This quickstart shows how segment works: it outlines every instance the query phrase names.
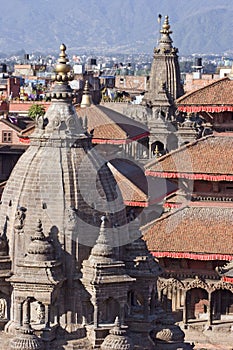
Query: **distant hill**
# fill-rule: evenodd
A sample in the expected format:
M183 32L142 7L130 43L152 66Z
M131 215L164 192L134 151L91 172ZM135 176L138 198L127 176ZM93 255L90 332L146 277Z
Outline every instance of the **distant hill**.
M115 1L103 0L34 0L0 0L1 9L0 26L0 51L6 53L14 52L23 49L27 52L40 51L47 53L58 49L60 43L64 42L70 52L81 53L85 51L93 51L107 53L111 52L124 53L153 52L153 48L157 43L159 32L159 25L157 21L158 14L169 15L174 45L179 48L180 54L185 55L193 53L216 53L233 52L232 35L233 2L228 0L119 0Z

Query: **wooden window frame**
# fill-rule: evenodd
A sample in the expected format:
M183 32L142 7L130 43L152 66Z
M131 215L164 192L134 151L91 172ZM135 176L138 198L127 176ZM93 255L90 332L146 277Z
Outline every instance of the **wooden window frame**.
M8 130L3 130L2 133L2 143L12 143L12 131Z

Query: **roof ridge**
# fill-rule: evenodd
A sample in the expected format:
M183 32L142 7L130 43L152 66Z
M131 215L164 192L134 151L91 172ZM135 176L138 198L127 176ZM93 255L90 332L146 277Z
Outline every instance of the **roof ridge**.
M1 119L2 122L7 125L11 127L13 127L11 128L19 132L24 129L21 128L17 125L10 122L9 120L5 119Z
M145 195L148 201L148 195L144 192L134 183L127 177L118 170L111 162L107 162L108 167L110 168L111 172L115 171L115 173L120 173L121 176L125 178L127 183L129 183L130 188L134 189L132 188L136 187L138 189L138 193L142 196L145 197Z
M132 119L132 118L128 116L123 113L119 112L115 110L99 104L99 105L96 106L97 108L101 110L102 109L108 110L114 113L131 122L132 122L132 125L135 126L140 127L146 131L149 131L148 126L143 123L134 119Z
M189 206L188 204L184 204L179 207L172 210L171 211L162 213L162 215L158 218L150 222L143 226L141 226L141 231L145 230L149 228L155 224L155 223L166 219L171 216L176 214L176 213L185 209L189 208Z
M104 120L107 122L106 125L114 125L119 132L124 132L125 136L128 137L127 133L113 120L105 113L104 112L101 108L98 107L100 106L94 105L89 106L91 107L87 107L90 108L94 109L98 111L98 113L100 113ZM98 128L102 126L103 124L100 123L100 124L95 127L96 128ZM103 107L102 105L101 107Z

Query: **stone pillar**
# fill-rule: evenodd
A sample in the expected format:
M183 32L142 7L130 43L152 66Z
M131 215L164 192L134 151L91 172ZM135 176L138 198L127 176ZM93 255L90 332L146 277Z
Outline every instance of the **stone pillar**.
M213 320L213 309L212 296L212 292L209 292L208 295L209 304L208 313L208 326L212 326Z
M218 293L218 305L217 303L218 307L218 312L217 310L219 317L219 319L221 319L221 315L222 305L221 290L219 290Z
M147 320L148 320L149 310L148 311L149 305L148 300L148 296L145 296L144 301L144 319Z
M125 317L125 304L124 303L120 303L120 321L121 325L124 325Z
M177 289L174 285L172 291L172 311L176 311L177 303Z
M67 313L67 323L69 326L72 322L72 311L68 310Z
M23 319L23 313L22 304L21 302L17 302L17 309L16 320L20 328L21 325L22 327Z
M176 303L176 307L179 308L180 308L181 304L180 306L181 303L180 302L180 292L181 292L179 288L177 288Z
M183 296L184 303L183 312L183 322L185 327L187 328L188 321L188 317L187 304L187 292L185 289Z
M24 318L23 320L24 324L30 324L30 300L28 299L27 298L25 302L24 313Z
M55 324L60 324L60 318L59 311L59 307L57 304L55 307L55 315L54 316Z
M158 290L158 301L162 302L162 294L163 294L161 289L159 287Z
M45 326L46 328L50 328L50 306L49 304L45 304Z
M94 323L94 327L97 328L98 328L99 324L99 314L98 305L96 302L94 305L94 321L93 319Z

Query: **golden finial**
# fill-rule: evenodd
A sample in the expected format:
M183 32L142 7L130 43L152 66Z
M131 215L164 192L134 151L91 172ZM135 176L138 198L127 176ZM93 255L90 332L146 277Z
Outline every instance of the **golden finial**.
M60 83L66 82L72 79L71 75L69 74L71 70L71 68L69 64L67 64L68 60L66 53L66 46L63 44L61 44L60 48L60 52L58 62L55 67L56 76L55 80L58 82L62 82Z
M89 89L89 83L87 79L85 82L85 84L83 92L82 100L80 106L81 108L90 107L92 102L91 99L91 97Z
M165 18L164 23L160 32L163 34L170 34L173 32L171 31L170 31L169 16L165 16Z
M161 155L159 151L158 144L156 144L154 152L155 157L159 157Z

